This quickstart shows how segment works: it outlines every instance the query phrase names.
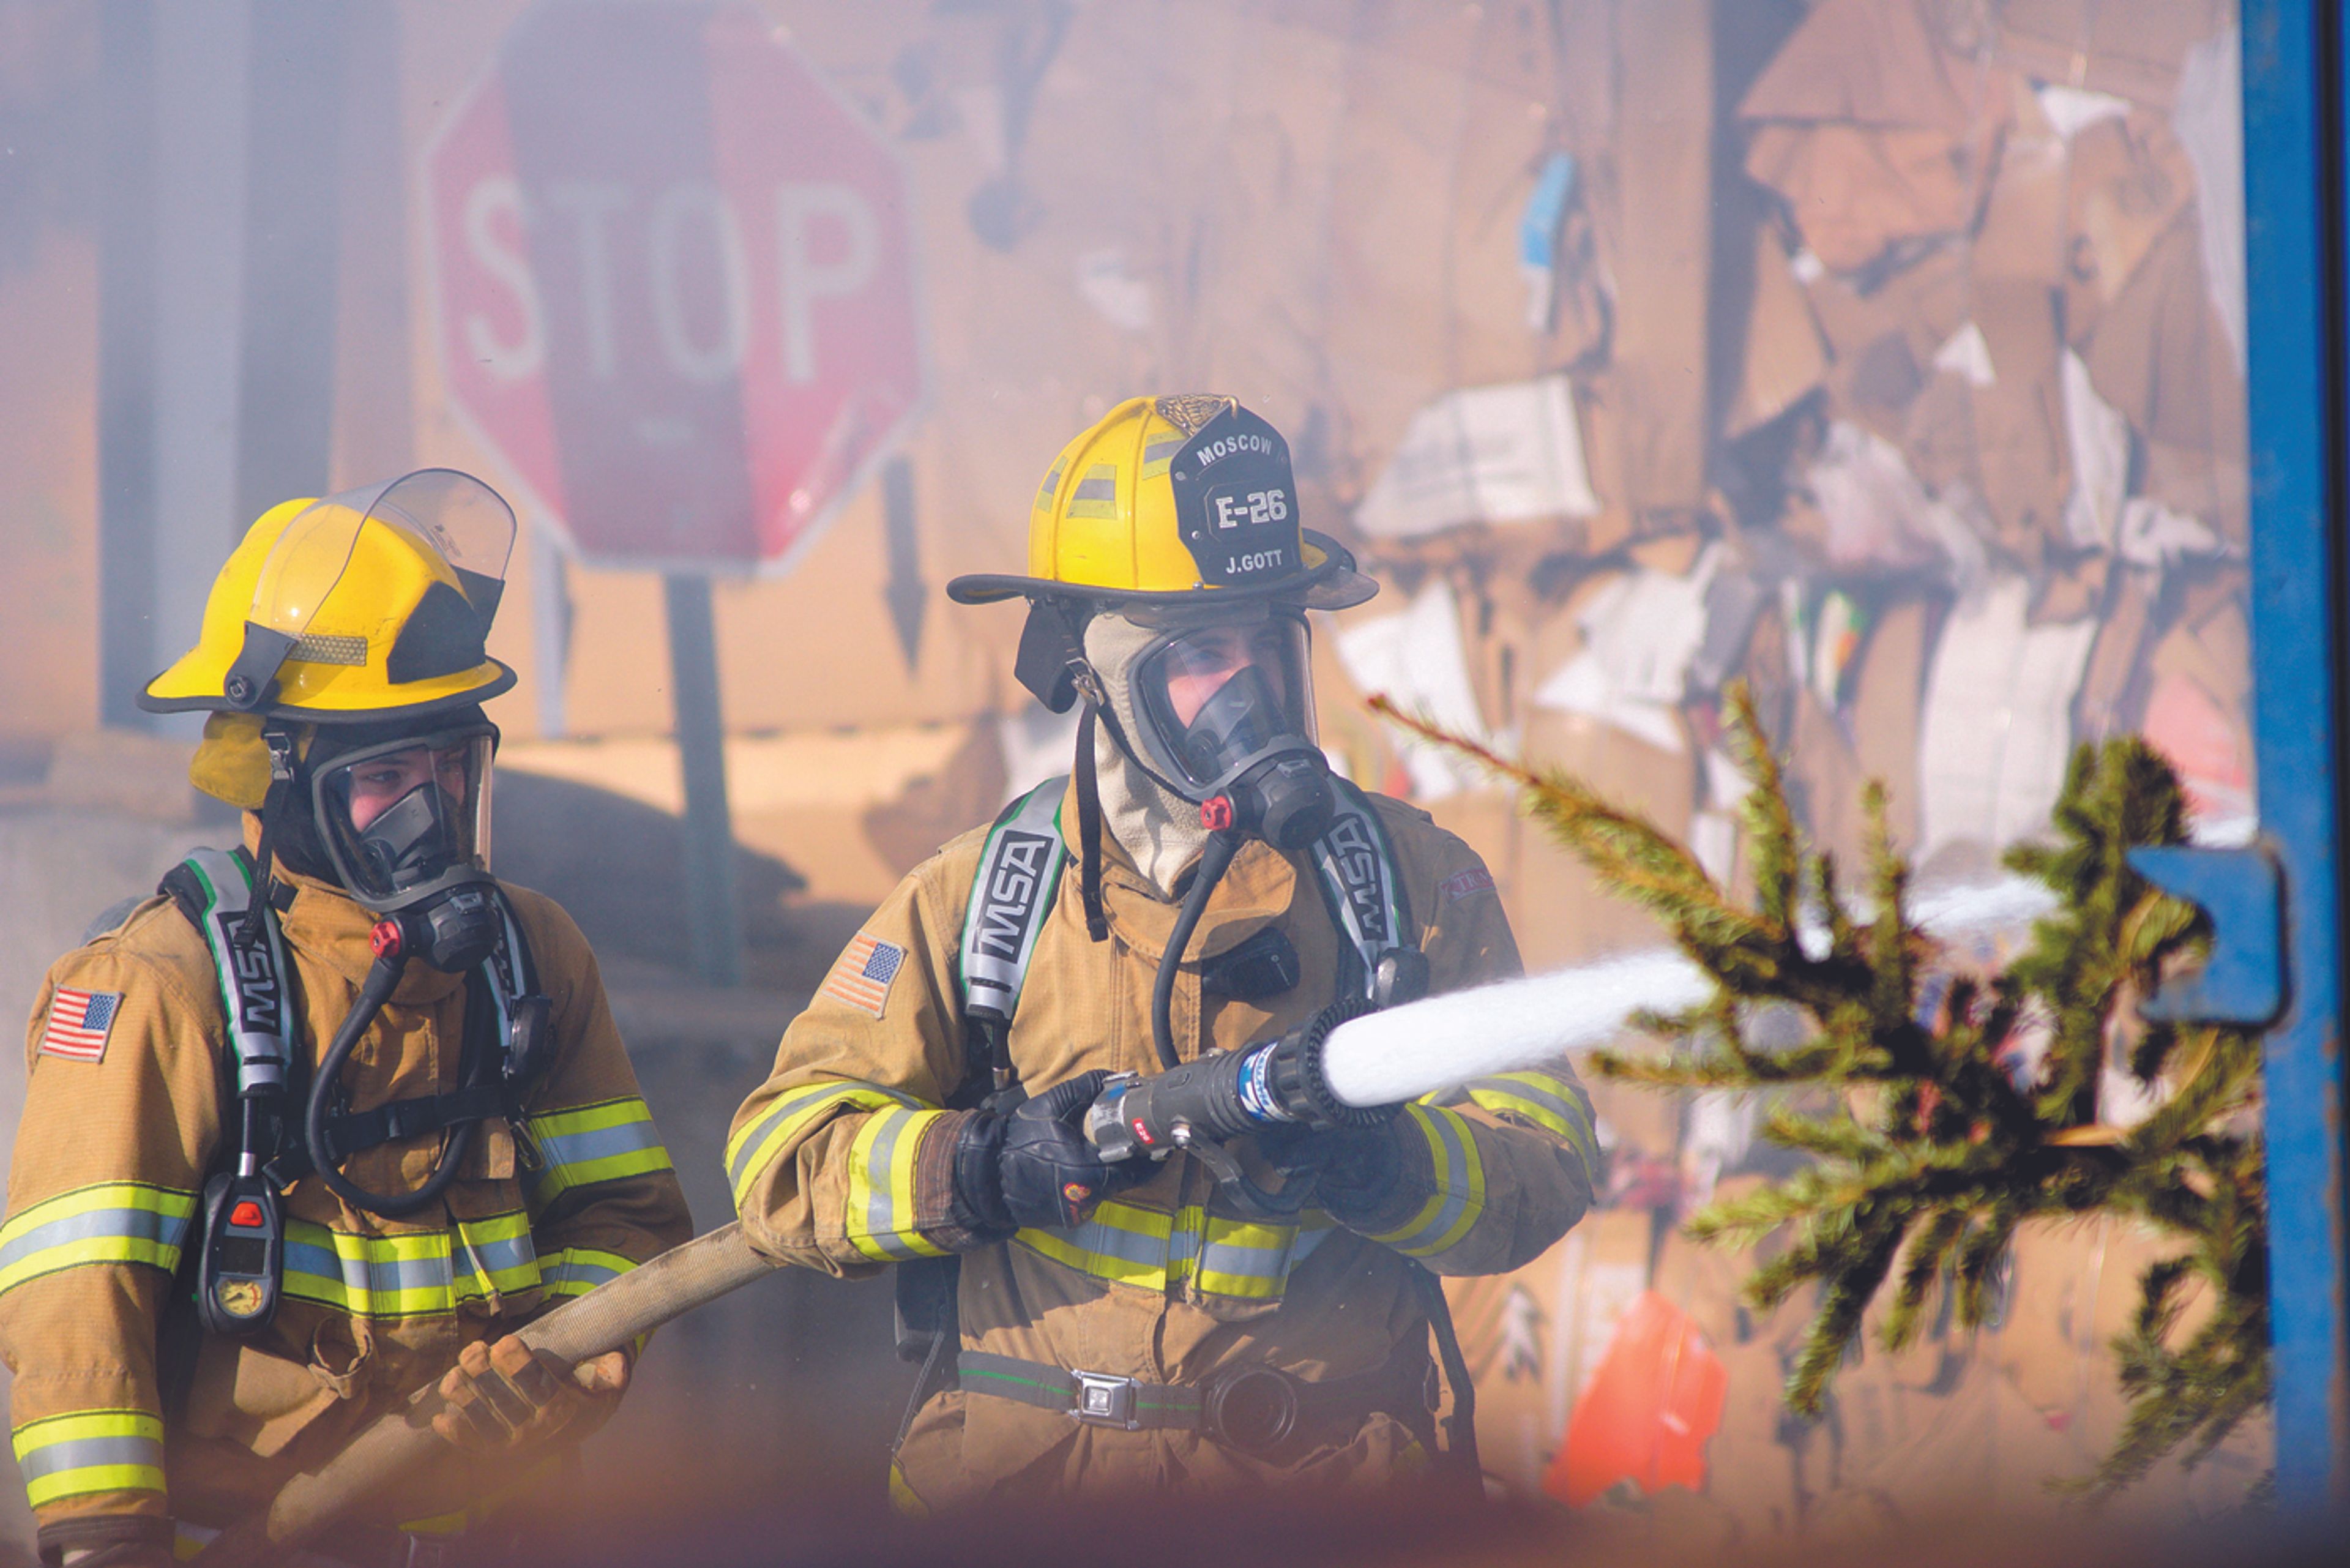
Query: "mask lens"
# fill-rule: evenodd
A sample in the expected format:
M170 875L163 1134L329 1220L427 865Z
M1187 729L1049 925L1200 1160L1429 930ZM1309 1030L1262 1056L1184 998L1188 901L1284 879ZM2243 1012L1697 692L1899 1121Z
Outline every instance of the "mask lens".
M390 901L425 889L452 871L486 869L486 822L489 738L475 734L421 738L415 742L374 747L332 766L321 778L317 792L319 824L351 891L365 901Z
M1313 744L1315 734L1305 626L1295 618L1281 616L1248 623L1208 625L1179 633L1148 657L1137 673L1136 694L1159 742L1185 781L1202 789L1213 787L1243 762L1280 744Z

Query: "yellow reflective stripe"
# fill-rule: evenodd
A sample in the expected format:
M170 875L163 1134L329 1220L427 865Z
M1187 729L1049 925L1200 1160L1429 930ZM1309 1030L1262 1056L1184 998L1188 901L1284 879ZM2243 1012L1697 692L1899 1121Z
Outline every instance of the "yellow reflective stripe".
M889 1470L889 1501L892 1512L899 1517L916 1520L926 1519L931 1515L929 1508L905 1480L899 1465L893 1459Z
M673 1168L671 1157L657 1135L650 1110L640 1097L629 1096L611 1101L558 1110L528 1118L526 1126L545 1161L544 1168L533 1183L531 1196L534 1205L542 1210L563 1191L586 1185Z
M1454 1111L1415 1104L1405 1106L1409 1117L1426 1140L1431 1155L1435 1191L1412 1219L1393 1231L1370 1234L1367 1239L1409 1256L1422 1257L1440 1252L1457 1243L1482 1214L1486 1186L1472 1125Z
M557 1298L581 1295L638 1267L637 1262L624 1255L588 1248L566 1248L542 1260L541 1279L549 1296Z
M1167 436L1147 442L1143 450L1143 460L1139 477L1147 480L1166 473L1171 465L1172 458L1180 452L1187 439L1179 434Z
M1170 1237L1175 1227L1175 1217L1115 1201L1102 1202L1086 1224L1069 1231L1023 1229L1015 1240L1049 1259L1096 1277L1139 1288L1164 1291L1170 1280Z
M69 1413L29 1422L15 1430L11 1441L29 1501L36 1509L61 1499L104 1491L136 1490L165 1491L161 1418L140 1410L104 1409Z
M1252 1299L1268 1299L1281 1294L1285 1287L1291 1252L1299 1232L1295 1226L1208 1218L1201 1253L1195 1265L1197 1283L1203 1292Z
M857 1081L830 1081L787 1089L730 1138L724 1158L735 1206L739 1214L751 1185L791 1142L821 1117L840 1110L879 1110L894 1106L913 1109L923 1108L918 1101L899 1092Z
M1211 1217L1201 1205L1188 1205L1171 1215L1113 1201L1103 1202L1086 1224L1068 1231L1023 1230L1016 1240L1043 1256L1097 1278L1139 1288L1162 1291L1191 1279L1201 1292L1260 1301L1283 1294L1290 1270L1316 1246L1334 1224L1324 1216L1298 1225Z
M1600 1158L1588 1100L1578 1085L1545 1073L1532 1070L1497 1075L1464 1085L1471 1102L1493 1113L1516 1115L1570 1144L1582 1162L1587 1179L1595 1178Z
M78 1266L119 1262L147 1264L170 1272L175 1271L198 1199L192 1192L135 1182L113 1182L81 1188L35 1204L0 1226L0 1293L35 1277Z
M1061 466L1056 462L1048 472L1040 487L1033 510L1049 512L1056 493L1061 474Z
M528 1216L519 1210L481 1220L457 1220L457 1251L465 1257L467 1268L452 1282L458 1300L498 1294L510 1295L538 1288L542 1280Z
M373 1237L336 1231L312 1221L290 1220L286 1226L284 1293L359 1317L400 1317L451 1313L459 1300L524 1293L540 1285L539 1267L526 1214L518 1212L459 1222L456 1231L441 1230Z
M944 1250L917 1233L914 1189L915 1156L924 1133L947 1112L891 1107L871 1114L855 1137L848 1164L849 1178L844 1220L846 1238L864 1255L881 1262L944 1255Z
M1073 492L1063 514L1069 518L1114 519L1117 515L1117 465L1109 463L1097 463L1088 466L1083 478Z

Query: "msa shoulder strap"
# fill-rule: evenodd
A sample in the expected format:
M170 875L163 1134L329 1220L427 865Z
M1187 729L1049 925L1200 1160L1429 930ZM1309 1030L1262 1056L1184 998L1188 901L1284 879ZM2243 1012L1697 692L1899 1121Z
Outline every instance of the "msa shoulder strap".
M1414 999L1425 987L1424 966L1392 843L1368 798L1352 784L1335 776L1331 780L1335 808L1331 826L1309 850L1327 908L1356 959L1341 980L1342 993L1356 994L1382 1007ZM1402 976L1404 994L1397 994L1399 972L1413 969L1419 977Z
M197 848L166 876L161 885L204 937L213 957L241 1097L284 1086L290 1054L285 951L274 910L265 913L250 940L246 919L254 896L252 862L244 852Z
M1058 817L1069 782L1065 775L1046 781L1006 808L993 826L980 857L965 916L958 971L966 1017L978 1012L1007 1027L1018 1002L1038 938L1052 909L1067 853Z

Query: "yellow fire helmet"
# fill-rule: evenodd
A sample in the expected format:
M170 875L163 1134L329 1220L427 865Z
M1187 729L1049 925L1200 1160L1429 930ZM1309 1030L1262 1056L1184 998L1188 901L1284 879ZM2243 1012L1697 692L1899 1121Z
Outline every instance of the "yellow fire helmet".
M195 646L147 684L138 701L151 712L198 710L321 723L375 723L472 706L511 689L517 676L484 650L516 529L512 509L483 481L450 469L427 469L331 498L288 501L258 518L214 581Z
M1019 597L1112 602L1284 598L1313 608L1339 609L1364 602L1378 586L1356 571L1352 555L1325 535L1302 528L1287 441L1269 423L1229 396L1195 394L1128 400L1068 444L1046 472L1030 518L1028 575L977 574L956 577L946 591L957 602L975 605Z

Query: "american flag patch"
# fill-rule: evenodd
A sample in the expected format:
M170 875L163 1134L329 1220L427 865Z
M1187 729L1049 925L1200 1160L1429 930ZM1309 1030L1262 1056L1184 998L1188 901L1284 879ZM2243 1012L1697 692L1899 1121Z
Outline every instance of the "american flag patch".
M821 992L879 1019L882 1013L889 990L907 956L906 949L860 931L841 954L821 988Z
M50 1005L37 1051L44 1054L93 1063L101 1061L112 1023L122 1001L122 993L57 987Z

